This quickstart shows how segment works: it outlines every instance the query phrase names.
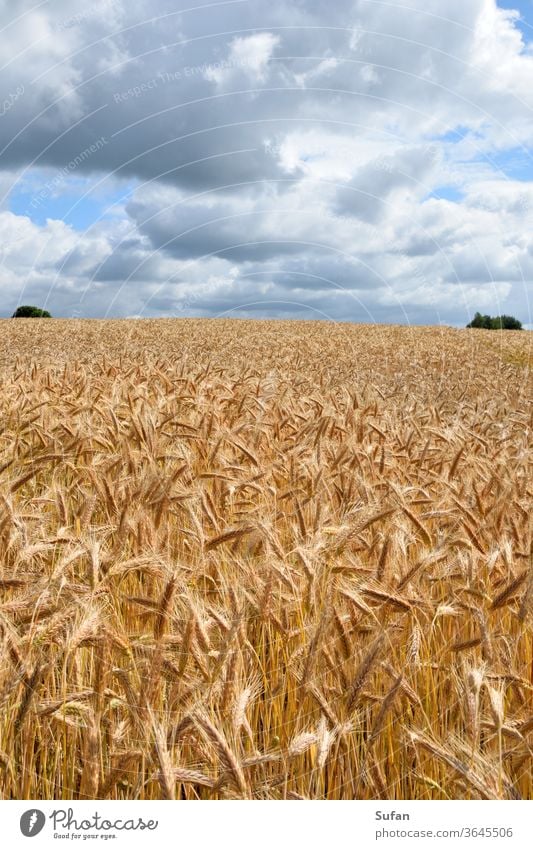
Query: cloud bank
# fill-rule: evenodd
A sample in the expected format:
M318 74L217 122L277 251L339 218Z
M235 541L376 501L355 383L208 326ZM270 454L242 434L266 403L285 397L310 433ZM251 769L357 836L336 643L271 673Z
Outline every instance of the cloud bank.
M530 323L528 294L533 276L532 204L533 200L533 54L525 20L491 0L338 0L334 5L314 0L243 0L170 2L159 0L33 3L1 2L3 28L0 51L4 89L0 105L0 223L2 310L8 316L19 302L36 302L61 316L202 315L329 318L333 320L465 324L475 310L513 313Z

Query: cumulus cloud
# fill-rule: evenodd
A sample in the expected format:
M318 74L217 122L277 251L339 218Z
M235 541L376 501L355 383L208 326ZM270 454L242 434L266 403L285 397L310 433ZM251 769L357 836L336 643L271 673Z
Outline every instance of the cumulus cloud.
M268 32L264 32L245 37L237 37L232 40L227 58L221 62L215 64L208 67L204 77L220 86L224 83L234 82L240 76L244 78L248 77L252 82L263 83L267 76L268 66L275 48L280 43L280 38Z

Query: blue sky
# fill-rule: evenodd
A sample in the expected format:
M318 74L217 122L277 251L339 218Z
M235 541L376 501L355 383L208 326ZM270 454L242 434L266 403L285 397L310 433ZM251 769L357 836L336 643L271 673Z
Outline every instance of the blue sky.
M518 28L520 29L526 41L531 41L533 37L533 5L531 0L499 0L498 4L501 8L515 10L520 13L520 17L517 23Z
M47 219L59 219L64 221L76 230L84 231L99 221L113 219L118 213L116 207L126 202L131 195L134 187L132 185L118 188L114 187L98 191L91 195L91 180L77 180L71 178L62 182L54 188L54 181L57 175L35 174L31 185L27 182L19 183L10 194L9 205L10 210L17 215L27 216L38 225L44 225ZM46 195L42 198L38 192L46 189Z

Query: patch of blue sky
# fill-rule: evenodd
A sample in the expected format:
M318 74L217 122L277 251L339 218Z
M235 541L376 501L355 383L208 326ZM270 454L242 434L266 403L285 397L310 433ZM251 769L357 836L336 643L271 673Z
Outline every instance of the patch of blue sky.
M463 160L468 162L472 168L476 163L492 171L495 177L507 178L526 182L533 180L533 149L522 146L500 150L476 150L475 140L477 134L461 126L431 140L444 145L444 151L456 162ZM478 138L482 139L481 133Z
M431 137L431 140L446 143L458 143L463 141L467 136L472 134L471 129L460 125L442 134L438 134Z
M533 3L529 0L498 0L497 5L501 8L515 10L519 13L520 17L515 20L515 25L521 32L525 42L533 42Z
M463 193L456 187L447 185L443 185L432 190L424 199L425 200L432 198L439 200L446 200L457 203L461 202L464 197Z
M491 154L491 163L493 168L503 176L518 181L529 182L533 180L533 150L527 150L523 148L516 148L516 149L499 152Z

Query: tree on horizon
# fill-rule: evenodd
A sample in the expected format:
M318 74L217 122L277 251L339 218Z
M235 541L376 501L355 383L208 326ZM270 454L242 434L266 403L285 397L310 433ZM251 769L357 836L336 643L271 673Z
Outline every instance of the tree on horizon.
M512 316L504 315L493 317L476 312L474 317L470 323L465 327L470 328L477 328L493 330L495 329L518 330L523 330L522 324L519 320Z

